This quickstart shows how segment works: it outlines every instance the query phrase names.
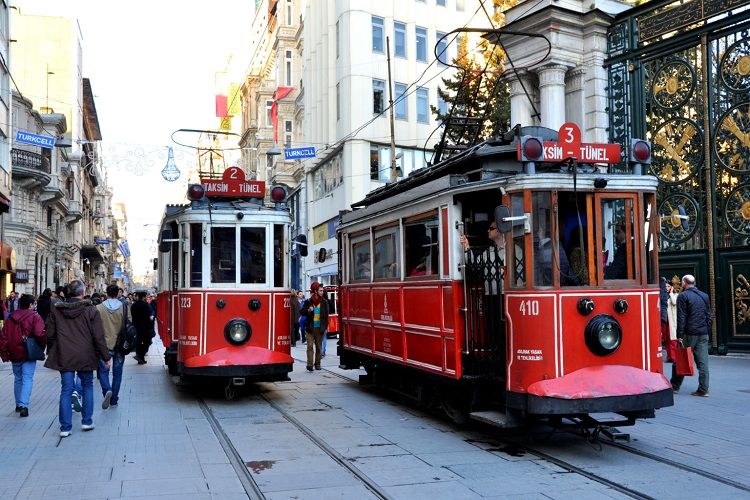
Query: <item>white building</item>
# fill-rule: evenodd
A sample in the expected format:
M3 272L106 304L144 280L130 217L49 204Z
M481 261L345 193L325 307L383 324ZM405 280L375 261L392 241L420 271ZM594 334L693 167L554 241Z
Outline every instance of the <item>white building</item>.
M337 265L336 221L340 210L348 208L372 190L391 180L391 135L388 108L389 101L387 52L388 40L390 45L395 121L394 140L399 176L406 176L430 162L432 148L441 137L429 105L446 109L448 104L438 101L437 89L443 78L453 77L454 69L435 61L435 47L443 35L461 27L488 27L489 21L477 0L402 0L398 1L326 0L309 3L305 12L303 64L304 118L303 144L318 148L318 157L305 163L309 250L303 281L308 284L315 279L327 284L335 280ZM445 51L442 61L451 61L457 54L457 39L451 35L442 42L437 52Z

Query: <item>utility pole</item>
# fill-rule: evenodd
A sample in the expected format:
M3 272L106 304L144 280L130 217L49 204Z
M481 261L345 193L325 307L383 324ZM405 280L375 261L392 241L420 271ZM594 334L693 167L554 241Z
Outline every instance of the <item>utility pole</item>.
M397 171L395 147L394 125L394 113L393 90L391 71L390 44L389 37L386 37L386 46L388 78L389 103L390 111L390 148L391 170L391 176L390 180L392 184L397 181Z

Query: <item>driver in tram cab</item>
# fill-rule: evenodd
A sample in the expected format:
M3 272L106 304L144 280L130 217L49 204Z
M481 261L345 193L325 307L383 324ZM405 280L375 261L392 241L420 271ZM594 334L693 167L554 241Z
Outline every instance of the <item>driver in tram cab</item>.
M540 227L537 234L538 238L537 249L535 256L536 265L535 272L535 284L543 286L553 286L553 271L552 267L553 257L552 239L547 234L544 229ZM575 286L579 285L577 277L572 273L566 253L562 246L558 241L559 260L560 282L561 286Z
M615 250L613 260L605 269L604 276L605 279L627 279L627 259L626 236L623 224L615 224Z

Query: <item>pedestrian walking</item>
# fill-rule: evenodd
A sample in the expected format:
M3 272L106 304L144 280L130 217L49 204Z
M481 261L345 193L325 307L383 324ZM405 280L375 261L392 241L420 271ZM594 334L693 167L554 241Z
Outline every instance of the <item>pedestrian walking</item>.
M100 304L96 306L102 319L105 340L112 362L112 379L110 383L110 370L100 357L97 373L103 396L102 409L107 409L111 406L117 406L119 402L119 392L121 387L124 361L124 355L118 352L116 348L119 335L125 326L125 318L126 310L123 304L118 298L118 286L113 284L108 286L106 290L107 299Z
M103 358L106 366L110 368L112 363L105 339L101 316L95 306L88 300L84 300L85 284L79 280L72 280L68 287L68 300L56 304L50 315L47 326L48 356L45 367L61 372L61 392L59 404L60 437L69 437L72 429L72 393L76 374L80 377L82 384L82 421L81 430L88 431L94 429L93 416L93 371L99 367L99 357Z
M8 296L4 303L4 314L5 312L4 318L7 319L13 312L19 308L19 300L17 296L15 291L11 291Z
M684 346L692 348L695 363L699 373L698 389L690 394L695 396L708 397L709 393L708 337L710 332L712 321L712 315L708 295L696 287L696 281L694 276L688 274L682 277L682 291L678 296L676 301L677 317L677 329L676 334L677 338ZM678 392L685 377L677 375L675 366L673 363L671 381L674 392Z
M292 288L290 302L291 310L290 339L292 347L295 347L300 335L299 330L299 326L300 308L301 304L298 297L298 292Z
M27 417L29 413L29 407L33 384L33 378L36 367L36 359L29 359L25 342L26 337L32 338L43 351L46 345L45 325L40 315L31 308L35 304L34 296L27 294L22 294L19 300L19 308L13 312L5 322L4 326L0 332L0 356L4 362L11 361L14 375L14 391L16 410L20 417Z
M50 288L46 288L39 297L37 302L36 311L42 318L46 322L52 307L52 292Z
M328 305L323 296L324 290L316 280L311 285L311 297L305 302L305 325L307 341L307 370L310 371L321 369L321 361L322 355L321 348L323 325L327 325L328 315Z
M138 338L136 344L136 351L135 358L139 364L146 364L145 356L151 344L153 327L153 317L150 306L145 299L147 295L145 291L139 291L136 293L137 299L131 306L131 315L132 321L138 333Z

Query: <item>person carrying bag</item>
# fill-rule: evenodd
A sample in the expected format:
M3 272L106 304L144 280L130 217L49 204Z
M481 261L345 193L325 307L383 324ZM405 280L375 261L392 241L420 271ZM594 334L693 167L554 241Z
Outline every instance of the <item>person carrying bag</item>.
M14 393L16 405L16 411L20 417L27 417L37 360L43 360L46 343L45 327L44 322L39 314L32 310L35 300L33 296L28 294L23 294L19 300L19 308L8 317L0 334L0 356L4 362L11 361L13 366L14 380Z

